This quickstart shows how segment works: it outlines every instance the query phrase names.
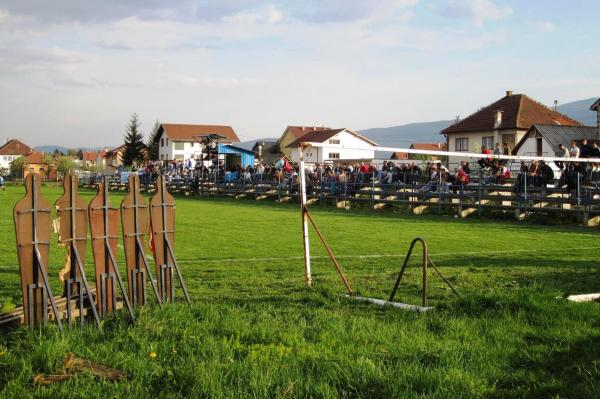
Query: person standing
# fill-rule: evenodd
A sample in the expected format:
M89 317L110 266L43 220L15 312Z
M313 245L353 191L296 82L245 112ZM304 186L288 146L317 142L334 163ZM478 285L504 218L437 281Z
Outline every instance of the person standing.
M3 192L5 192L4 181L3 175L2 177L0 174L0 188L1 188Z

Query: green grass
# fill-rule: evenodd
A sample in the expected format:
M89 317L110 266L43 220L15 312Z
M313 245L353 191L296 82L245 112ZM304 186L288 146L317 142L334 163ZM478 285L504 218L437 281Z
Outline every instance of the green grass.
M600 397L600 306L596 303L575 304L555 298L570 293L600 292L599 237L596 230L572 226L541 226L503 221L351 211L313 208L313 215L339 258L354 289L362 295L386 299L410 242L416 235L428 240L431 257L463 297L455 299L439 278L431 273L429 297L435 311L419 314L357 302L342 297L343 287L317 238L311 234L314 287L304 286L299 209L295 206L262 202L177 198L176 253L194 304L189 307L179 302L160 311L152 299L149 306L137 312L137 323L130 328L123 312L103 322L104 334L98 333L91 324L82 329L74 326L61 335L53 325L41 330L23 328L0 332L0 397L131 397L362 397L366 398L419 397L548 397L591 398ZM24 193L21 187L9 187L6 193L0 193L0 301L6 309L21 301L12 216L13 203ZM125 382L100 382L87 375L46 387L35 387L31 382L36 373L58 373L66 352L70 352L121 369L129 375ZM419 260L414 258L396 299L414 304L419 302L420 282ZM52 245L50 274L56 294L59 290L57 274L65 255L64 249ZM44 195L53 203L62 190L45 186ZM86 260L90 280L93 276L90 250ZM113 204L120 204L123 194L112 193ZM94 193L86 191L82 193L89 201Z

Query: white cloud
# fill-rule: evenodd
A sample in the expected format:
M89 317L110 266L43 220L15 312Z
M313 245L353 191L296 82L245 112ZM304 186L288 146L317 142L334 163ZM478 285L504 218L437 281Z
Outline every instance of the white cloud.
M482 27L488 21L501 20L513 14L513 10L509 5L501 6L497 5L493 0L450 0L439 10L441 15L449 18L464 19L470 19L478 27Z
M538 21L533 23L533 25L538 31L543 32L548 32L552 31L556 28L555 24L549 21Z
M273 6L268 7L256 10L244 10L231 15L222 16L221 20L225 22L246 24L269 23L277 23L283 21L283 12Z

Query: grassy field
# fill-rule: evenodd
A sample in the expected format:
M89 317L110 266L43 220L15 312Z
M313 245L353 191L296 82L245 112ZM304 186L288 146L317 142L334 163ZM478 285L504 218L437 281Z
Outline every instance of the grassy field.
M194 304L187 306L180 302L160 311L154 302L137 312L138 322L130 328L123 313L104 321L104 335L91 326L71 328L61 335L52 324L45 329L19 329L0 331L0 397L86 397L90 398L205 397L353 397L376 398L415 397L529 397L600 398L600 305L596 303L574 304L558 298L566 294L600 292L600 236L596 230L571 226L543 226L503 221L349 211L313 208L314 216L339 258L352 286L360 295L387 298L411 239L419 235L429 242L431 257L462 296L457 300L437 276L431 274L429 299L435 310L424 315L356 302L342 296L344 289L317 238L312 236L314 288L304 286L299 209L295 206L262 202L177 198L176 252ZM19 302L20 290L11 207L23 193L22 187L11 187L0 195L0 303L6 311ZM34 374L59 372L64 356L69 352L124 370L129 378L117 383L98 381L87 375L46 387L32 385ZM420 273L416 257L397 295L397 301L419 303ZM51 251L51 276L55 292L59 292L57 272L64 260L65 250L55 245ZM52 203L62 193L58 188L44 187L44 194ZM119 204L123 195L113 193L113 204ZM91 249L86 260L92 278ZM94 193L86 191L82 193L89 201Z

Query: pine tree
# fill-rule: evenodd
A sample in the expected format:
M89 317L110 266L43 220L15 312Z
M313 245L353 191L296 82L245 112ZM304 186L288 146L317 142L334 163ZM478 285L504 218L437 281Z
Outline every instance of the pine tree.
M143 135L140 130L140 125L137 113L135 113L131 116L127 130L127 131L124 137L125 144L125 148L123 156L123 164L126 166L132 166L134 162L139 162L143 160L145 146L143 142Z
M148 160L158 160L159 156L159 152L158 133L160 129L161 124L157 119L150 133L146 144L147 150L147 154Z

